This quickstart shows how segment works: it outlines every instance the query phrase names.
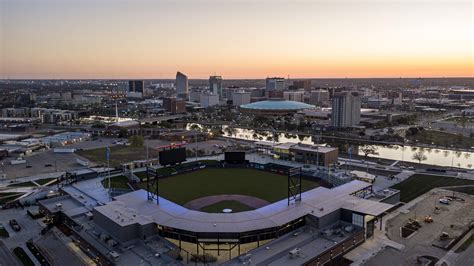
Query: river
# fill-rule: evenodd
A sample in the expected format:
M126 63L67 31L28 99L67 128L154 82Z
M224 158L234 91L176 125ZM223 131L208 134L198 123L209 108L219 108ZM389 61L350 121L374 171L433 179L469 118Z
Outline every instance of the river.
M375 144L377 154L373 155L369 155L369 157L411 162L418 163L418 160L413 158L414 154L421 150L426 159L421 162L421 164L425 164L449 167L454 167L468 169L474 168L474 152L460 151L438 148L430 148L413 146L389 145L391 146ZM233 138L257 141L272 141L276 143L284 143L289 142L294 143L313 144L318 142L311 136L301 135L286 133L276 133L277 138L273 139L271 131L263 130L257 130L233 127L229 129L225 124L221 126L224 136ZM189 131L194 123L188 123L186 127ZM365 155L362 153L359 148L359 155ZM196 124L201 128L202 128L202 125Z

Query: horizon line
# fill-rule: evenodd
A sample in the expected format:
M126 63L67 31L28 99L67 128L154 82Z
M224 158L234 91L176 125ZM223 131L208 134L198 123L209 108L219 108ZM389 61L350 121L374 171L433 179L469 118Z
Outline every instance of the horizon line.
M334 79L474 79L474 75L472 76L418 76L396 77L338 77L296 77L292 78L284 77L278 75L259 78L225 78L222 74L223 80L264 80L267 78L274 78L272 77L282 78L286 80L315 80L319 79L323 80ZM174 80L177 78L135 78L130 78L0 78L0 81L13 81L36 80ZM208 78L187 78L190 80L208 80ZM214 76L213 74L209 76Z

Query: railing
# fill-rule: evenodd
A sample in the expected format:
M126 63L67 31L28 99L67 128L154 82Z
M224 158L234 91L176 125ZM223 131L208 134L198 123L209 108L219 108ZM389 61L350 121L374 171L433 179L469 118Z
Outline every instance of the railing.
M308 261L301 265L308 266L316 266L323 265L340 256L346 253L361 244L365 241L365 233L363 229L351 237L347 239L324 251Z

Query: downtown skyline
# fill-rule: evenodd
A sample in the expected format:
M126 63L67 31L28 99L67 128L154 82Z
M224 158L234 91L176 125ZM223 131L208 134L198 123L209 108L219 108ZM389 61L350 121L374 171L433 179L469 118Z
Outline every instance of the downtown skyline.
M57 0L0 0L0 79L82 79L173 78L177 70L187 74L190 79L203 79L215 74L231 79L277 76L296 78L469 77L474 77L473 6L472 1L368 1L360 3L353 1L295 1L232 1L224 3L216 1L119 1L99 0L95 1Z

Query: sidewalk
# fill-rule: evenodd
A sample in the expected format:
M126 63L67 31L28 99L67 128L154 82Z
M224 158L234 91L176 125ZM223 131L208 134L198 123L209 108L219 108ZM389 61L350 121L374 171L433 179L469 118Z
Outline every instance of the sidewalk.
M473 233L473 230L470 231L470 232L465 235L462 239L447 252L445 256L438 261L435 265L437 266L446 265L455 265L455 262L457 258L462 254L454 252L466 241L470 238Z

